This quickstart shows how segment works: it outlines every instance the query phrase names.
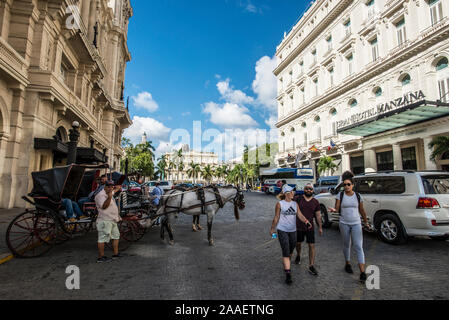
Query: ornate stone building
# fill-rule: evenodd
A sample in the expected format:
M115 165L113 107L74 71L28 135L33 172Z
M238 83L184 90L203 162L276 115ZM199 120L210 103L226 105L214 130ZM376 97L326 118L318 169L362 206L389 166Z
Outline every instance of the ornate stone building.
M69 131L74 121L80 123L80 136L77 162L92 163L107 161L113 168L119 168L119 160L123 153L120 143L123 130L131 125L131 121L123 100L124 81L126 64L131 59L127 44L128 21L132 14L130 0L0 0L0 208L23 207L21 197L31 189L30 176L31 172L66 164L68 151L67 144Z
M277 48L278 65L274 72L278 80L278 104L279 152L276 159L279 167L294 166L297 158L299 166L315 168L318 161L324 154L334 157L339 167L336 174L349 169L356 173L368 171L403 170L449 170L449 154L445 154L435 162L430 160L431 151L429 144L435 136L449 136L449 0L315 0Z

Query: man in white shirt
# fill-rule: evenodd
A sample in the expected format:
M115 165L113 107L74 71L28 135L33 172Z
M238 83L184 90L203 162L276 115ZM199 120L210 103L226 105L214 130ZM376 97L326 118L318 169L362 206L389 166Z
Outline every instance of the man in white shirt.
M112 240L114 254L111 258L115 259L120 257L118 250L120 235L117 223L121 220L116 202L113 198L113 195L120 190L120 186L115 186L114 181L107 181L103 190L95 196L95 201L98 212L97 224L98 236L98 244L99 258L97 259L97 263L108 262L112 260L104 256L104 244Z

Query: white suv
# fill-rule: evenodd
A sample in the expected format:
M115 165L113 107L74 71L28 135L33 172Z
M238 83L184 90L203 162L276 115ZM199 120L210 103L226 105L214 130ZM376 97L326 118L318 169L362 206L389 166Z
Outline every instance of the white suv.
M428 236L435 240L449 240L449 173L441 171L391 171L387 172L370 173L354 176L355 186L354 190L361 194L364 200L364 205L370 224L377 232L382 240L388 243L395 244L405 243L408 236ZM343 186L340 184L329 193L320 194L315 197L320 203L322 212L323 226L328 228L334 222L339 222L339 213L330 213L327 209L335 206L336 195L343 190Z

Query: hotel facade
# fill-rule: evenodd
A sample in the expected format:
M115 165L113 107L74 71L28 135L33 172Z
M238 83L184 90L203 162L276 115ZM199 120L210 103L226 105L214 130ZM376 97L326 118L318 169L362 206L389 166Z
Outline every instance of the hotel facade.
M127 44L128 19L133 15L130 0L0 0L0 208L24 207L21 197L31 190L31 172L67 164L68 146L72 124L78 123L80 136L77 151L77 163L109 163L112 168L119 168L119 161L123 154L120 144L123 130L132 124L123 100L123 94L126 63L131 59Z
M387 170L449 170L449 153L434 162L429 159L432 151L427 145L437 136L449 136L449 1L441 0L316 0L277 47L277 67L274 71L278 82L278 108L279 152L276 158L277 166L284 167L311 167L315 169L320 157L326 154L335 158L338 169L335 174L348 170L358 173ZM309 151L314 145L319 152Z

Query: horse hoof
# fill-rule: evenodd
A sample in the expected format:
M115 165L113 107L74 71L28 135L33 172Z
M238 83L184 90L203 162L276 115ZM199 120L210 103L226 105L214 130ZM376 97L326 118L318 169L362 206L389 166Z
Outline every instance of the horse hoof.
M209 242L209 246L214 246L215 245L213 240L210 240Z
M192 231L195 232L197 232L198 231L195 225L192 226Z
M170 240L169 243L169 245L173 246L175 243L175 241L174 240Z
M199 230L203 230L202 226L198 225L197 226L198 231Z

